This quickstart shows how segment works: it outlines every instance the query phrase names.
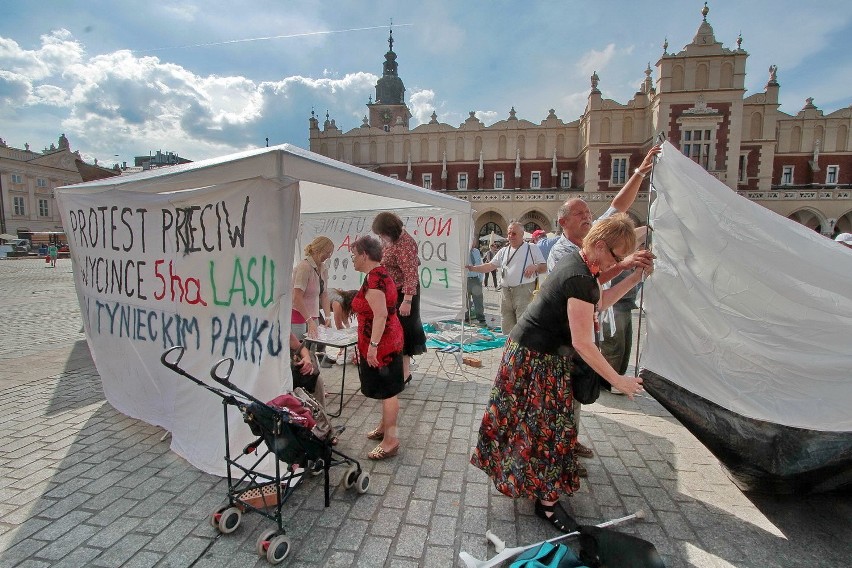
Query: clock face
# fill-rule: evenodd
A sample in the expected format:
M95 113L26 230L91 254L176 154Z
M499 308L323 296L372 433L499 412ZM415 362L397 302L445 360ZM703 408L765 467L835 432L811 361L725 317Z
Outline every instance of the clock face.
M384 122L388 122L391 120L392 116L389 110L383 110L381 113L381 117Z

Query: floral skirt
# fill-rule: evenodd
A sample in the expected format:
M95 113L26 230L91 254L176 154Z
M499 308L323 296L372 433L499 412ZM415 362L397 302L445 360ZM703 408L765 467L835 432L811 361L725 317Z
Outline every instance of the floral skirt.
M579 479L574 451L576 435L570 377L571 363L568 357L538 353L521 346L512 340L508 340L479 432L478 442L470 461L490 476L499 492L511 497L524 497L552 501L579 489Z

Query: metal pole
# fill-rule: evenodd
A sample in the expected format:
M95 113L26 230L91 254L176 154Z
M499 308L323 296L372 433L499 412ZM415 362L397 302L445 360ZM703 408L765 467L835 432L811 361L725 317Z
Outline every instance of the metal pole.
M650 251L651 247L652 232L650 212L653 188L654 172L659 156L654 156L652 169L649 178L649 189L648 206L646 214L647 224L647 229L644 247ZM637 327L637 342L635 350L634 367L634 377L638 377L639 369L639 358L641 335L641 331L643 315L644 285L640 287L639 298L639 317ZM660 132L656 137L655 144L659 144L665 141L664 133ZM643 274L642 285L645 279Z

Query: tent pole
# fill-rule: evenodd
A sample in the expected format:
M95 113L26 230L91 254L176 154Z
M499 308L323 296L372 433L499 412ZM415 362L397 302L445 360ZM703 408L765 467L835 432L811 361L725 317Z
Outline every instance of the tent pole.
M654 175L655 167L659 159L659 155L654 157L651 171L649 177L648 205L646 214L647 224L647 229L644 247L650 251L652 243L652 232L650 212L652 199ZM643 275L641 283L639 303L639 317L637 327L637 340L634 357L634 377L638 377L639 369L639 359L642 322L643 318L644 284L645 276ZM656 137L655 144L660 144L666 140L664 133L660 132Z

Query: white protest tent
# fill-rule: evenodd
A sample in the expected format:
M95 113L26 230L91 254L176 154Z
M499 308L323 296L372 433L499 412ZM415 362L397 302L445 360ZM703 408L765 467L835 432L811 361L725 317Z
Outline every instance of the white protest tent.
M344 164L286 144L173 167L59 188L56 193L74 262L75 280L87 338L109 402L122 413L161 426L172 433L172 449L208 473L224 474L224 420L216 397L162 366L158 357L174 343L187 346L181 367L210 384L209 371L214 362L227 357L235 359L232 382L265 401L291 388L287 344L291 305L291 271L306 230L340 226L339 219L361 219L344 237L349 241L370 231L370 221L377 211L394 210L406 223L406 227L420 244L428 243L441 251L421 267L442 275L422 291L424 320L455 317L463 311L464 262L469 246L471 211L469 202ZM230 411L231 447L238 451L252 438L236 412ZM342 239L334 240L340 257L349 258Z

